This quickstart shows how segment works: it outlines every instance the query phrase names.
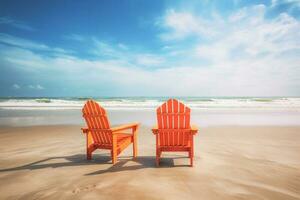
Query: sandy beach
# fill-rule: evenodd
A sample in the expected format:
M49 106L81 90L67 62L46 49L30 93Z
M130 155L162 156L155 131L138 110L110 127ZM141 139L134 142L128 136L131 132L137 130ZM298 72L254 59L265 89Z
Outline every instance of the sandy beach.
M189 161L184 154L178 153L164 154L159 168L155 167L155 141L149 127L142 126L139 132L139 155L136 160L132 160L132 148L129 148L119 156L119 162L113 167L108 152L97 150L90 162L85 159L85 137L81 134L79 125L53 125L49 126L0 127L0 199L89 199L93 198L102 199L273 199L300 199L300 126L213 126L201 128L195 143L195 167L188 167Z

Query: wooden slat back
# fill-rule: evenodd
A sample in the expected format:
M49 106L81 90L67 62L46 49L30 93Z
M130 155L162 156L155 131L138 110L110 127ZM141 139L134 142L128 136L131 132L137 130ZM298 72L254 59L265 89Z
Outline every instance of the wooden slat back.
M189 134L187 130L191 129L190 128L190 108L187 107L182 103L175 99L169 99L169 100L157 108L157 122L159 131L158 131L160 143L161 146L184 146L188 145L189 141Z
M82 110L83 116L85 120L90 131L91 131L94 142L99 144L106 145L111 145L112 143L112 137L110 129L109 121L107 117L106 112L98 103L92 100L88 100L85 104Z

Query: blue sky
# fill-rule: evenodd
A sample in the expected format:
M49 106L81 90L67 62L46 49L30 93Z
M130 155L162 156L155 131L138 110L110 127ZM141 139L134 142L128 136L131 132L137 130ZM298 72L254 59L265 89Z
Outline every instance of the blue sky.
M246 1L239 0L225 1L139 1L135 0L123 1L26 1L2 0L0 4L0 96L300 96L300 0Z

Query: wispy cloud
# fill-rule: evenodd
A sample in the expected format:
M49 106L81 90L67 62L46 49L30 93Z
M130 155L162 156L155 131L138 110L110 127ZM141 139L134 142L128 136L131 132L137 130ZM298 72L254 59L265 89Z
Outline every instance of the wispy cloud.
M48 51L56 53L71 53L71 51L68 51L64 49L56 47L50 47L42 43L36 42L18 37L11 35L3 33L0 33L0 43L2 43L8 45L15 46L21 48L33 50Z
M21 88L20 85L16 84L13 84L12 87L13 89L17 90Z
M79 42L85 41L86 38L84 36L77 34L71 34L67 35L64 35L63 37L64 39L71 40Z
M94 47L92 47L91 53L97 56L100 58L108 60L113 60L118 61L124 63L128 66L132 66L143 67L145 66L150 67L154 67L161 66L162 63L163 65L164 60L163 56L157 54L145 53L131 49L126 45L122 43L113 44L107 42L101 41L94 37L93 40Z
M129 47L126 45L122 43L118 43L118 47L121 49L125 50L129 50Z
M48 50L49 48L49 47L43 44L42 44L28 40L3 33L0 33L0 42L7 44L24 48L26 48L34 50Z
M123 53L121 51L124 49L116 49L118 48L104 41L101 41L94 37L92 40L94 43L94 47L92 51L90 51L96 55L102 56L119 57L121 56L119 55Z
M283 5L287 5L286 4L290 5L294 7L300 7L300 0L272 0L272 5L271 3L272 7Z
M164 63L165 60L164 59L162 56L147 54L140 54L135 56L136 58L136 63L137 65L153 67L160 66Z
M9 17L0 17L0 24L7 25L20 29L28 31L35 31L35 29L24 22L16 20L15 20Z
M209 23L211 22L201 18L200 18L188 12L177 12L172 9L167 11L165 15L165 16L158 21L157 20L156 24L165 28L166 32L159 35L161 39L165 40L182 39L188 36L195 36L200 35L206 37L210 37L217 33L215 31L213 26Z
M39 84L35 85L30 85L26 86L30 89L35 90L44 90L45 88Z

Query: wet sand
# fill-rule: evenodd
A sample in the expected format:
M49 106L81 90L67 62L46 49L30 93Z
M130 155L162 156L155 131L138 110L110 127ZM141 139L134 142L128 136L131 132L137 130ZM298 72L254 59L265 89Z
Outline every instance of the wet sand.
M85 160L85 138L77 125L55 125L51 126L0 127L0 199L150 199L273 199L300 199L300 126L221 126L201 128L195 142L195 164L193 168L188 166L189 162L186 154L176 153L163 154L160 168L155 167L155 141L149 127L141 127L139 134L138 158L133 161L131 146L119 156L118 164L112 166L108 151L100 150L96 151L91 161Z

